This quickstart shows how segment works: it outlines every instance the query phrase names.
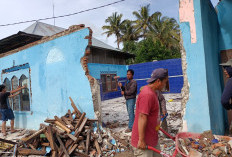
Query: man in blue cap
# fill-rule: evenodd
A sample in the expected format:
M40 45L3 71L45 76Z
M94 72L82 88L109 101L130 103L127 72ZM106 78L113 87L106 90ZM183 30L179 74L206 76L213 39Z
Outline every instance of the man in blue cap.
M146 150L146 146L150 146L159 149L158 138L158 133L160 122L160 111L158 99L156 91L160 91L165 87L168 80L168 71L165 69L160 68L153 71L150 79L147 81L148 85L144 86L139 95L137 101L136 106L136 110L134 123L132 131L131 143L134 148L134 155L137 157L160 157L161 155L156 153L151 150Z

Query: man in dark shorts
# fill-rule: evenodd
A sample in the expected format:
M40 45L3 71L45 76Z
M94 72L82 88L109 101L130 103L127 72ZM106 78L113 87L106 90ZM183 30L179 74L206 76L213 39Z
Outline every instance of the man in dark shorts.
M8 93L5 85L0 85L0 111L2 123L2 132L3 136L4 136L8 135L6 133L6 120L7 122L9 118L11 120L10 125L11 123L11 133L15 132L14 125L14 114L11 108L10 107L8 99L9 97L13 97L19 94L20 94L21 90L26 87L19 87L16 89L9 92ZM13 94L15 95L12 95Z

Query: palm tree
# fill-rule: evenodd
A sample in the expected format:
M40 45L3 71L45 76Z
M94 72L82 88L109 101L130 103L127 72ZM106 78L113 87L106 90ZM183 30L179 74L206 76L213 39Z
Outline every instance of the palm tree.
M119 45L121 41L121 30L125 22L126 21L122 21L122 16L124 15L120 14L118 16L117 12L114 12L111 17L110 15L105 21L105 23L109 23L109 25L105 25L101 28L104 30L108 30L103 33L103 34L107 34L107 38L108 37L112 35L115 35L116 36L116 40L118 48L119 48Z
M121 40L122 42L131 41L137 41L139 37L139 34L140 32L136 30L135 26L135 22L134 22L130 20L125 20L124 24L121 30L121 34L122 34Z
M146 38L148 32L148 28L151 20L151 16L149 14L149 5L145 6L141 7L142 8L138 11L140 12L135 11L134 10L133 15L137 18L135 22L136 22L136 25L137 31L142 31L141 37L142 36L144 38Z
M162 13L158 12L154 12L156 13L152 14L150 23L149 28L149 36L155 41L159 40L162 45L170 49L175 48L179 48L180 35L180 31L179 26L177 22L174 18L162 17Z

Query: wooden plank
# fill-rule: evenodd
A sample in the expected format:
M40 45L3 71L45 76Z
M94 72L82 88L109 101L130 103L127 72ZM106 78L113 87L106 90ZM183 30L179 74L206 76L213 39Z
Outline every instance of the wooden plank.
M69 128L73 130L74 128L74 126L70 123L66 117L61 117L62 121L64 121L66 124L67 125L71 127Z
M99 156L100 154L101 156L101 150L98 142L97 139L95 139L94 144L97 150Z
M75 145L69 147L71 148L68 150L69 155L71 155L76 148L77 148L78 144L73 144Z
M54 126L53 129L54 130L60 134L64 134L65 132L65 130L64 130L58 126Z
M77 138L83 129L87 121L87 118L85 117L82 122L79 128L77 129L76 129L74 137L75 135Z
M79 117L81 114L81 113L77 108L71 97L69 97L69 98L71 102L71 104L74 110L77 114Z
M43 146L47 146L46 147L51 145L47 142L44 142L40 144Z
M65 147L68 148L74 141L72 139L68 139L65 144Z
M89 155L88 154L89 150L90 140L91 136L90 138L91 134L91 130L88 130L87 133L86 146L85 154Z
M42 150L38 151L40 150L35 150L24 148L18 148L18 153L21 155L26 155L24 156L33 155L45 155L46 153L46 151L40 151Z
M59 117L55 116L54 115L55 120L61 123L62 125L66 126L65 122L62 121Z
M58 155L56 151L52 151L52 157L57 157Z
M31 149L36 150L35 148L32 144L28 144Z
M47 128L47 131L48 135L50 138L49 142L50 144L51 149L57 151L55 144L55 142L52 130L52 126L50 124Z
M55 121L55 119L50 119L46 118L48 119L44 120L44 122L49 123L54 123Z
M75 130L80 126L82 122L85 117L86 113L84 112L83 112L79 120L75 126Z
M30 136L26 138L24 138L21 140L25 142L25 143L37 137L46 130L44 129L46 128L44 128L40 130Z
M62 141L58 135L56 134L57 139L60 144L60 146L64 152L66 157L69 157L69 155Z
M97 122L99 120L97 119L88 119L89 122Z
M76 142L78 139L79 138L77 138L71 134L67 134L72 140Z
M68 133L72 132L71 131L71 130L59 122L57 121L55 121L55 124L62 128L64 130Z

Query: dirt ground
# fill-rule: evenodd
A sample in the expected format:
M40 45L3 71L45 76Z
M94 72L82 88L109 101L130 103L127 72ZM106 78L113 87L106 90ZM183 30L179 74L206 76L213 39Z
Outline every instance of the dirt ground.
M117 98L108 100L102 102L102 118L105 125L108 128L119 137L124 140L130 143L130 139L131 133L126 133L124 132L127 127L128 122L129 120L126 108L125 100L123 97L119 97L121 98ZM168 127L169 133L173 136L175 136L179 130L181 126L182 122L181 112L182 108L181 103L181 95L179 94L164 94L166 101L167 99L167 110L169 115L167 118ZM160 142L161 150L166 153L170 155L172 155L175 146L174 142L170 139L165 137L161 134L160 135ZM133 156L132 150L128 152L117 153L119 154L115 155L118 157ZM171 101L169 103L168 100L169 100Z

